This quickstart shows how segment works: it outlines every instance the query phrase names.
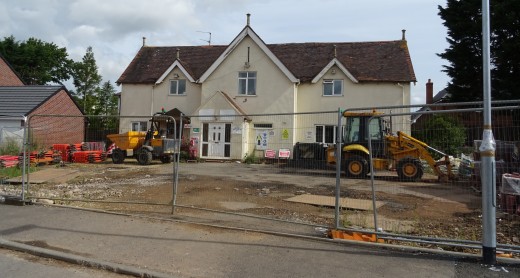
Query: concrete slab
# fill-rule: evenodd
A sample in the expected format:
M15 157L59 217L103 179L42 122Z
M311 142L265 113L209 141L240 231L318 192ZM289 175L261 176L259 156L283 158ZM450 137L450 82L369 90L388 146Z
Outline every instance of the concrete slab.
M297 196L291 198L285 199L285 201L303 203L315 205L320 206L335 207L335 197L331 196L327 196L308 194L305 194ZM344 208L348 208L358 210L373 210L373 204L371 200L356 199L350 198L340 198L340 206ZM383 206L387 202L376 201L376 208Z
M43 169L29 174L29 182L32 184L39 184L53 182L64 182L68 180L72 179L76 177L80 174L78 170L69 169L61 168L49 168ZM12 184L22 183L22 178L20 175L19 177L14 177L6 181ZM27 181L27 174L24 179Z

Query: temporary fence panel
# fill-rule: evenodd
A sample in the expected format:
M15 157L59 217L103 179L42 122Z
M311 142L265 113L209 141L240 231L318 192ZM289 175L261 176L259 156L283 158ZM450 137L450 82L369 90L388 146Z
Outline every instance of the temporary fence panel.
M0 115L0 200L13 197L19 198L22 194L22 185L18 183L13 185L10 181L13 176L20 176L22 172L20 161L20 154L23 150L24 128L24 124L25 118L21 116L16 116Z
M357 211L344 210L341 222L343 228L373 231L385 239L408 238L408 242L424 246L439 245L447 245L452 251L470 250L474 252L478 249L482 234L481 222L482 208L480 177L479 137L475 135L482 131L481 108L459 105L460 111L454 110L439 109L428 112L419 111L415 113L396 113L394 108L391 112L373 117L388 119L392 114L392 126L404 126L411 122L411 137L399 137L394 129L393 137L407 148L424 148L434 160L435 165L444 159L436 150L448 155L452 174L449 179L440 178L426 158L414 152L407 153L408 164L399 162L400 154L388 155L384 159L389 160L388 169L373 168L373 175L369 173L373 183L368 185L362 181L345 189L345 195L360 195L368 198L372 190L374 214L364 214ZM498 193L502 185L500 180L504 173L518 172L517 149L519 125L517 104L506 108L497 106L493 111L493 128L497 145L496 156L496 174ZM505 215L500 204L497 211L502 211L497 217L497 240L502 250L510 250L512 244L518 246L518 230L515 226L517 216L510 213L516 208L513 197L509 197L509 206L505 200L502 205L507 207ZM414 175L414 167L408 167L416 161L421 163L422 178L404 181L398 177L398 171L409 171ZM382 158L374 152L370 158L374 166L376 160ZM441 172L448 176L448 166L439 166ZM404 123L396 122L396 119L405 119ZM378 145L372 145L372 150L377 150ZM499 194L497 200L505 199ZM420 141L407 142L414 138ZM389 147L387 138L387 152Z
M185 133L182 158L188 163L180 165L180 174L179 189L177 201L178 213L188 213L194 210L218 212L314 226L332 226L334 214L334 192L335 176L334 167L325 162L326 147L334 145L337 117L337 112L317 113L253 115L242 116L221 114L217 115L188 115L191 122ZM280 229L280 225L264 225L264 229ZM194 150L198 155L195 160L191 155Z
M27 126L27 145L26 154L27 168L32 167L38 171L28 173L27 177L26 200L50 202L61 204L73 204L85 207L122 211L141 211L156 212L158 206L160 211L171 213L173 204L177 158L180 152L180 142L177 121L172 117L159 114L151 120L151 116L115 117L89 116L37 115L30 117ZM147 132L133 131L123 133L107 134L109 130L118 130L118 124L123 119L129 123L130 128L142 128L131 124L146 118ZM133 144L123 144L121 138L136 140Z
M477 249L482 233L481 224L482 206L478 148L482 131L481 110L478 104L458 105L444 104L444 106L418 110L409 106L349 109L345 111L379 115L372 118L384 118L386 131L400 131L425 143L424 148L430 147L451 156L453 179L441 180L424 157L420 159L423 176L404 182L397 175L405 166L373 154L383 155L389 141L366 147L373 157L366 156L366 168L377 158L388 160L387 167L377 167L356 178L346 174L346 159L340 159L339 174L334 163L337 147L344 148L355 137L341 111L286 114L237 115L228 111L183 115L172 120L172 124L154 129L157 137L163 131L175 137L175 157L156 155L147 166L147 155L140 153L137 147L142 144L151 125L150 116L121 117L38 115L28 119L26 137L26 167L39 165L37 170L54 170L67 171L67 179L39 184L32 172L27 176L27 198L31 200L49 200L55 203L127 212L160 214L164 216L187 217L233 226L309 234L316 228L357 231L377 234L379 239L406 244L429 246L441 245L456 251ZM518 152L520 115L513 102L493 106L507 106L493 110L493 131L497 145L496 155L497 205L497 239L501 250L518 248L518 212L519 204L517 188L519 167ZM443 156L432 154L433 159L438 160ZM448 167L442 166L440 170L446 172Z

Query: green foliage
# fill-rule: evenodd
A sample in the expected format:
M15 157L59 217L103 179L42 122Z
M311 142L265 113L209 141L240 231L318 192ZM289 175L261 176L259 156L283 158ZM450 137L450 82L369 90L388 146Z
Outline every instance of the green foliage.
M17 155L21 152L20 147L16 140L15 140L11 138L6 138L2 144L0 144L0 155Z
M98 69L92 48L89 46L81 62L75 62L73 65L73 83L76 88L75 93L77 97L81 97L78 104L83 108L83 112L87 115L96 115L95 112L97 101L95 97L99 90L99 85L102 79L98 72Z
M439 14L448 30L448 39L449 46L445 52L437 55L449 62L448 66L444 66L444 70L451 78L447 88L453 102L483 100L482 29L482 0L448 0L445 8L439 6ZM520 99L520 78L520 55L517 55L517 51L520 47L520 1L490 1L490 19L491 23L490 38L492 93L493 99Z
M9 63L19 75L24 82L28 85L44 85L50 83L60 83L69 79L71 74L71 68L73 61L68 58L68 54L65 48L60 48L53 43L47 43L35 38L30 38L26 41L16 41L13 35L0 40L0 53Z
M255 149L249 154L246 153L246 154L244 158L244 163L249 164L255 164L259 163L259 159L256 155L256 149Z
M425 123L421 130L413 131L412 136L424 142L430 146L447 154L455 156L461 153L463 147L466 139L465 129L462 124L458 122L456 118L445 115L432 115ZM441 158L436 155L433 156L437 158Z

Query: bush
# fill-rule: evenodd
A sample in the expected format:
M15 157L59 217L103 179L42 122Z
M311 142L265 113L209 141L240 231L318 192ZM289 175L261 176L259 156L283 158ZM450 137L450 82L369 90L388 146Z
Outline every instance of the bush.
M422 129L412 132L412 136L424 142L430 146L447 154L450 155L456 156L462 152L466 138L466 132L463 126L455 117L451 117L447 115L432 115L425 123ZM436 154L433 156L438 159L441 156Z
M246 154L244 158L244 163L249 164L254 164L259 163L259 158L255 156L256 150L256 149L250 154Z
M11 138L6 138L6 139L0 146L0 155L19 155L21 151L20 147L17 141Z

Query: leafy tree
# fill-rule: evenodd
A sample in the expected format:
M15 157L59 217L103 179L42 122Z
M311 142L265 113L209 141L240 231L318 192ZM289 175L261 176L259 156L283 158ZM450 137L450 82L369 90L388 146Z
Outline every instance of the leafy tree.
M74 63L73 72L73 83L76 88L76 92L75 93L77 97L82 97L79 102L79 103L83 108L84 113L87 115L93 115L95 112L96 106L95 108L96 100L94 97L96 94L100 83L102 79L101 75L98 74L98 69L92 48L89 46L81 62Z
M424 142L427 142L428 145L449 155L457 155L462 151L466 138L465 128L456 118L440 114L442 115L434 115L428 118L421 129L413 131L413 136L418 139ZM423 115L424 118L427 115ZM436 158L440 158L435 155Z
M14 35L0 40L0 53L11 65L20 76L23 81L29 85L44 85L50 83L60 83L70 78L72 61L68 58L68 54L65 48L60 48L53 43L47 43L35 38L30 38L26 41L19 42L15 40Z
M444 52L438 55L450 63L444 67L444 71L451 77L447 89L452 101L469 101L482 100L483 94L482 37L482 7L481 0L448 0L445 8L439 6L439 14L448 30L448 39L449 46ZM516 53L520 46L520 0L498 0L490 2L490 13L491 29L490 35L492 91L492 98L496 100L501 99L520 99L520 78L520 56Z
M96 103L95 108L94 115L113 116L118 115L118 98L116 94L116 90L110 81L108 81L103 83L103 84L97 91ZM107 117L102 119L102 126L106 128L117 128L117 119L113 117Z

